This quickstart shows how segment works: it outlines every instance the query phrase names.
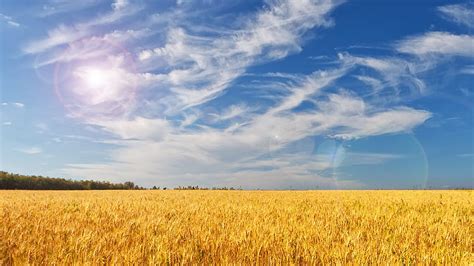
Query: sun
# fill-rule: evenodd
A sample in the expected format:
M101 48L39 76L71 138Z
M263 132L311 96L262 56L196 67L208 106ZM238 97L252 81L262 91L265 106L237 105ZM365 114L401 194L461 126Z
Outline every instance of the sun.
M85 82L87 86L91 88L96 89L102 88L106 86L108 81L107 75L107 71L97 68L90 67L92 68L87 67L79 71L79 75L81 79Z
M97 43L98 51L83 58L75 58L68 60L63 60L55 65L54 72L54 89L56 95L64 106L66 110L76 116L113 115L121 114L132 107L135 102L136 91L139 80L134 67L133 57L124 49L115 44L105 41L101 43ZM75 43L64 51L64 56L69 59L69 53L76 55L82 49L90 49L80 42L76 45Z
M72 86L69 90L72 94L71 100L89 107L93 105L99 105L106 106L126 102L132 97L134 86L133 80L130 78L129 71L111 64L97 64L95 65L82 65L74 69L71 81Z
M112 100L116 97L116 93L119 88L117 84L119 77L114 71L114 69L104 67L90 66L80 66L73 72L75 81L74 86L72 90L77 97L75 99L92 104L97 104Z

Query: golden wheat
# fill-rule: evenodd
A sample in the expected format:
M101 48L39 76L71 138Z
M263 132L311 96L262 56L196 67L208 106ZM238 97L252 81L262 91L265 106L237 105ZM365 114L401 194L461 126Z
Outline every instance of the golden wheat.
M15 191L0 191L0 264L146 264L178 263L187 264L200 263L237 264L355 264L384 264L388 263L419 264L470 264L474 262L473 241L473 191L240 191Z

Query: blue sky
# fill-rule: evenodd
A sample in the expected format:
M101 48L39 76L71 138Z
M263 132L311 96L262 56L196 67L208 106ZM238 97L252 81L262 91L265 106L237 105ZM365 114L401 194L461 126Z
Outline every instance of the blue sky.
M104 180L121 182L130 180L142 186L167 186L190 185L277 189L423 188L472 187L474 178L473 86L474 64L474 3L469 1L349 1L313 0L247 1L182 0L174 1L91 0L77 1L53 0L46 1L6 0L0 5L1 58L1 128L1 169L17 173Z

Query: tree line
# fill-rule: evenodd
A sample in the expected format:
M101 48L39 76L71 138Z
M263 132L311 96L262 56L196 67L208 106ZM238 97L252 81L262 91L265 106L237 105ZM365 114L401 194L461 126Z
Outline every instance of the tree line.
M0 189L23 190L121 190L146 189L136 185L132 182L116 183L112 183L104 181L82 180L74 180L62 178L55 178L32 175L23 175L11 173L4 171L0 171ZM241 190L241 188L227 187L213 187L211 188L195 186L179 186L172 189L177 190ZM167 187L160 187L152 186L151 190L167 190Z
M176 190L242 190L241 188L227 187L211 187L213 188L195 186L179 186L173 189ZM153 189L156 189L156 187L153 187Z
M31 176L9 173L4 171L0 171L0 189L10 189L33 190L120 190L143 189L143 188L136 185L132 182L116 183L112 183L104 181L80 180L73 180L61 178L55 178L39 176Z

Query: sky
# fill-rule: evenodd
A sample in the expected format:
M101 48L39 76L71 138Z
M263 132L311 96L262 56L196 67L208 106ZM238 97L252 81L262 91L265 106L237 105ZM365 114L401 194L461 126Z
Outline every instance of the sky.
M0 170L16 173L118 182L132 181L141 186L230 186L248 189L394 189L474 187L474 34L474 1L406 0L278 0L256 1L179 0L175 1L90 0L78 1L54 0L2 0L0 6L0 105Z

